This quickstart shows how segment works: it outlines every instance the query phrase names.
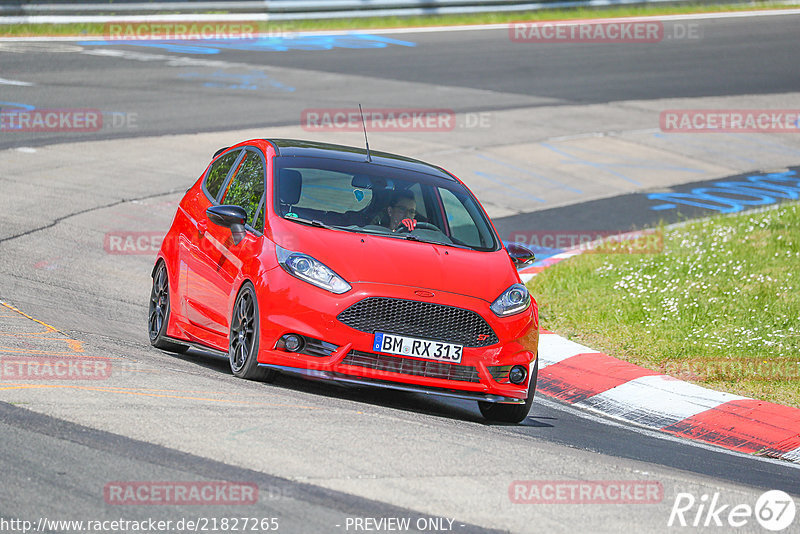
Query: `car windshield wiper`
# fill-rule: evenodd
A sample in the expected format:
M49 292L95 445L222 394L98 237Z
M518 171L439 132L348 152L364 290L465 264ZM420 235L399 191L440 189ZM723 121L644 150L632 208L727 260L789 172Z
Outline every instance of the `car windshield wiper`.
M406 234L398 236L407 240L430 244L434 244L439 245L457 248L471 250L475 250L474 248L464 245L458 244L432 240L428 239L422 239L418 236L408 233L410 234Z
M311 220L299 217L288 217L284 216L283 218L291 221L295 221L312 226L334 230L344 230L344 228L332 225L329 225L317 219Z
M399 234L388 231L384 232L380 232L369 230L359 227L345 227L327 224L317 219L312 220L299 217L288 217L284 216L283 218L288 220L295 221L312 226L326 229L344 231L355 233L363 233L384 236L418 242L422 243L438 245L469 250L478 250L470 246L427 239L423 239L416 235L410 233L406 234Z

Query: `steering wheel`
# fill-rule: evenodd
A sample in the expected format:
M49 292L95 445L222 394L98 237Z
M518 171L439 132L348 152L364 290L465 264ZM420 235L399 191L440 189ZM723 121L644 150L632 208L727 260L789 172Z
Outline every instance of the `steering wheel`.
M438 231L439 232L441 231L438 227L430 223L424 222L417 222L416 227L415 225L415 230L421 229ZM409 229L405 225L401 225L396 231L396 233L410 233Z

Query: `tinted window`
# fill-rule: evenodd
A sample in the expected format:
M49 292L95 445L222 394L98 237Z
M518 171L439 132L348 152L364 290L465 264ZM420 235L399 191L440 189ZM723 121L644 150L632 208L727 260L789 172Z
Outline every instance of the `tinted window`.
M337 160L332 158L276 157L274 161L275 202L274 209L278 216L303 224L319 223L352 232L375 234L391 237L465 247L480 250L497 250L498 244L495 233L475 198L458 182L411 170L385 166L372 163Z
M253 151L248 151L231 182L222 202L223 204L240 206L244 208L248 216L247 221L251 226L260 231L263 226L263 217L257 216L264 194L265 171L262 159L259 154Z
M300 172L303 180L303 187L301 196L295 206L312 210L335 210L341 212L361 209L372 201L372 190L365 188L354 188L351 184L352 175L329 170L309 168L303 169L286 168Z
M443 202L446 219L452 235L457 242L476 248L487 247L493 240L487 228L474 223L475 218L479 216L479 211L472 198L466 195L459 195L447 189L439 188L438 190Z
M218 198L219 192L227 176L229 171L236 160L240 152L239 150L234 150L218 158L211 166L207 175L205 183L205 187L207 191L214 199Z

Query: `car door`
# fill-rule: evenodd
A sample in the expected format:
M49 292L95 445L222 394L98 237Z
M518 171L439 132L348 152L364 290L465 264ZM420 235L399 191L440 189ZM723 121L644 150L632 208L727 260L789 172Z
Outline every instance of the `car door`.
M227 336L229 327L229 300L248 254L254 250L253 241L259 237L263 229L265 186L265 162L263 154L257 149L248 147L238 159L230 175L224 183L213 204L239 205L247 212L246 236L241 242L236 243L229 228L217 225L209 220L205 211L198 215L198 240L192 250L193 254L187 291L193 312L190 319L196 325L220 335Z
M194 195L186 197L179 208L179 216L185 217L189 224L185 227L190 230L180 235L178 248L179 264L178 282L181 296L181 313L192 325L207 328L213 323L203 312L205 305L204 288L196 288L196 282L201 279L195 271L208 263L202 257L209 253L208 242L204 236L208 223L205 211L209 206L216 204L224 189L244 156L244 149L235 149L222 154L213 161L203 178L202 186L194 191ZM202 336L199 341L207 341Z

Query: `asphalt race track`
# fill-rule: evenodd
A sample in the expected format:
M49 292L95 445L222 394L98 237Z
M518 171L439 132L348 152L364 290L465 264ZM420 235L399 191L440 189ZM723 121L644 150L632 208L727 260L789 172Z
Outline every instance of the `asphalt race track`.
M225 518L257 518L259 531L300 532L390 531L386 518L408 518L411 531L509 532L655 532L700 530L668 524L677 495L690 493L698 500L753 506L764 491L777 488L800 498L799 465L746 456L624 425L540 396L522 426L487 425L473 403L402 393L345 388L283 376L271 385L232 378L226 360L194 350L179 357L150 348L145 331L153 256L184 191L200 175L216 149L253 137L298 137L362 146L363 132L314 129L300 123L304 111L339 109L446 109L453 114L453 128L425 131L371 131L371 147L417 157L452 170L473 189L505 236L535 231L618 230L716 213L732 203L689 208L663 200L668 193L686 193L719 181L795 171L800 162L800 140L795 133L668 133L658 127L662 111L680 109L798 109L800 80L795 51L800 49L799 14L767 16L664 21L666 39L655 43L523 43L510 41L507 29L389 33L275 38L258 42L189 42L0 41L0 106L4 109L78 109L100 112L103 126L95 131L34 132L3 127L0 139L0 360L22 355L70 357L110 366L111 374L96 380L40 381L0 380L0 531L17 531L7 520L25 520L45 531L90 531L38 520L171 520L170 532L235 529ZM534 504L513 502L514 481L618 481L658 483L659 498L646 504ZM166 505L118 502L110 492L117 483L202 483L225 480L258 489L256 501ZM753 516L735 532L764 532ZM707 519L697 506L685 514L688 521ZM742 208L768 202L738 199Z

